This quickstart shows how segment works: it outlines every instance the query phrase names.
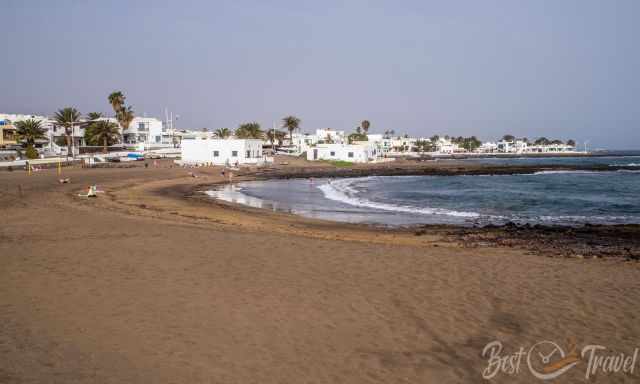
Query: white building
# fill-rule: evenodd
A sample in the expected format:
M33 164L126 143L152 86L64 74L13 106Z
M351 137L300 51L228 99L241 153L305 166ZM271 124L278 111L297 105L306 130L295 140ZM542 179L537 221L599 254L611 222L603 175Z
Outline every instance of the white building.
M476 150L476 152L483 153L493 153L498 151L498 144L495 142L483 142Z
M291 145L295 148L297 156L305 152L308 152L309 148L318 143L318 136L313 134L303 133L293 133L292 137L292 141Z
M485 142L478 148L477 152L484 153L496 153L517 154L540 153L565 153L576 152L575 146L571 146L563 143L539 144L531 144L522 140L508 141L502 140L496 143L492 142Z
M346 144L347 140L345 135L345 131L337 131L330 128L323 129L317 129L314 134L294 132L290 141L288 134L284 142L284 146L289 148L281 148L281 151L288 150L289 154L296 155L296 156L309 151L311 148L317 144Z
M203 138L195 136L183 136L181 143L181 151L183 163L190 164L211 164L232 166L246 164L263 164L271 160L264 156L262 150L263 141L258 139L219 139Z
M381 155L375 145L361 143L359 144L318 144L307 151L307 160L311 161L322 160L341 161L357 163L364 163L377 160L376 159Z
M167 143L163 143L163 125L161 120L155 118L145 117L135 117L131 122L128 128L122 132L123 134L123 144L143 144L146 146L159 146L163 144L169 144Z
M504 153L517 153L519 154L527 152L528 143L522 140L508 141L502 140L497 143L497 151Z
M334 130L330 128L323 129L317 129L315 134L317 138L318 142L335 144L339 144L346 143L345 131L340 131Z
M387 153L392 152L393 148L393 143L394 139L384 135L380 134L367 134L368 142L373 145L377 148L378 155L381 156Z
M437 152L441 154L451 154L464 151L458 144L451 142L451 140L446 138L440 137L436 143L435 142L436 150Z
M532 145L527 148L527 153L567 153L576 152L575 146L571 146L567 144L563 144L557 143L559 144L537 145Z
M384 137L382 134L367 134L368 141L374 143L380 143L383 141Z

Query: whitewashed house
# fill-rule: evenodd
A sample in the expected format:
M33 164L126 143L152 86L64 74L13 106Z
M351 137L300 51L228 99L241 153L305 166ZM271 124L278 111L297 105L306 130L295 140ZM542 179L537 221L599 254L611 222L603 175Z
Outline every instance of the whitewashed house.
M449 139L443 138L441 136L435 144L438 153L443 154L451 154L464 151L458 144L454 143Z
M310 150L308 149L318 142L318 136L313 134L305 133L293 133L292 137L292 141L291 145L295 148L295 155L299 155Z
M340 131L334 130L330 128L323 129L317 129L315 134L318 142L337 144L347 143L345 131Z
M307 151L307 160L312 161L322 160L339 161L358 163L364 163L374 161L380 156L380 152L375 145L361 143L359 144L318 144Z
M402 137L398 136L398 137L386 139L383 139L382 144L385 152L401 153L412 152L417 150L416 145L419 139L412 137Z
M521 140L509 141L502 140L497 143L497 148L498 152L507 153L516 153L520 154L528 151L527 149L528 145L526 141Z
M378 151L379 152L381 153L388 152L384 150L384 136L381 134L367 134L367 142L375 146Z
M124 144L142 144L145 146L151 146L162 145L163 133L163 125L161 120L149 117L135 117L131 122L128 128L122 131Z
M380 143L380 146L382 153L388 153L393 151L393 139L389 137L383 137L383 138Z
M492 153L497 152L498 148L498 144L495 142L483 142L476 150L476 152L481 153Z
M527 153L569 153L576 152L575 146L571 146L567 144L560 143L552 144L554 143L546 145L532 145L527 148Z
M368 141L372 142L373 143L379 143L383 141L384 136L381 134L367 134Z
M272 160L263 155L262 149L263 141L258 139L220 139L204 138L196 136L182 136L181 147L182 162L186 164L209 164L233 166L247 164L263 164Z

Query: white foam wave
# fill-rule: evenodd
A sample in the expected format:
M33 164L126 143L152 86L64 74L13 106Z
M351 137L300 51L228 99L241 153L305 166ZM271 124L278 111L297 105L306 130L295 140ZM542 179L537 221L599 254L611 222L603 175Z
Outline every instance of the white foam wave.
M227 202L239 204L249 206L255 208L263 208L266 202L261 199L247 195L241 192L242 188L236 186L230 185L232 186L226 186L220 189L204 191L204 193L210 197Z
M363 180L362 177L357 179L350 179L340 180L318 186L326 198L335 201L341 202L349 205L388 211L427 215L444 215L465 218L471 218L488 217L475 212L471 212L457 211L439 208L419 207L391 204L371 201L365 198L357 196L359 192L351 186L356 181Z
M532 174L535 175L542 175L561 174L592 174L603 173L602 171L598 171L576 170L548 170L546 171L539 171Z

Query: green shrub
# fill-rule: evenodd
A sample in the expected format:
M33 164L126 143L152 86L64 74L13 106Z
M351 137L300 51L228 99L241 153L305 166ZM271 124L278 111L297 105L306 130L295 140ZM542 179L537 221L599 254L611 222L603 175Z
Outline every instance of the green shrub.
M35 159L39 157L39 155L36 149L31 145L29 145L26 149L25 153L27 158L30 159Z

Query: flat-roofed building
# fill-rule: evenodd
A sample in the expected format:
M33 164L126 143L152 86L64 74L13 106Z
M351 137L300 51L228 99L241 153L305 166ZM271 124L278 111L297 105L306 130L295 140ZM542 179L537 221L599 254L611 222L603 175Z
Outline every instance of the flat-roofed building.
M264 155L262 149L263 141L259 139L214 139L195 135L191 136L182 136L181 146L182 162L186 164L209 164L233 166L247 164L263 164L272 160Z

